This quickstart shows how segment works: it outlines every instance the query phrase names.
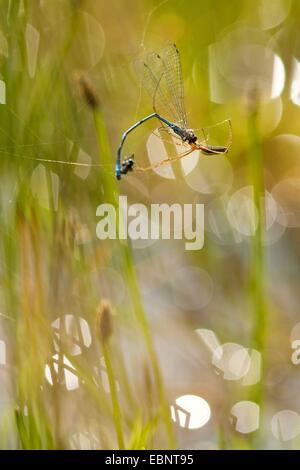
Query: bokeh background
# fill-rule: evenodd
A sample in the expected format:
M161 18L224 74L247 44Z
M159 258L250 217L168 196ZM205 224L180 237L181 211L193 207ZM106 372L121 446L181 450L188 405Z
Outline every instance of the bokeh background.
M1 223L0 236L0 448L47 449L154 449L175 447L181 449L295 449L300 447L300 368L297 351L300 338L299 295L300 163L300 4L295 0L168 0L160 2L148 0L73 1L65 0L0 0L0 215ZM210 140L224 144L222 120L231 118L233 133L231 149L227 156L194 155L161 169L127 175L117 184L114 179L114 158L123 130L152 111L152 102L142 89L135 65L148 50L159 50L169 42L175 42L181 53L188 119L192 129L212 126ZM96 236L97 206L104 202L115 202L118 192L132 203L205 203L205 242L202 251L185 251L182 240L99 241ZM150 122L129 136L125 153L134 153L140 165L147 166L171 149L152 135L157 124ZM41 161L41 159L85 163L81 166Z

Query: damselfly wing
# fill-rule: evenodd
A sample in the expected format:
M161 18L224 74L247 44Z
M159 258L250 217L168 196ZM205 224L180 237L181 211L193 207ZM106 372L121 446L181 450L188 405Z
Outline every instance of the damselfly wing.
M150 53L143 64L143 85L149 94L153 101L153 110L176 124L183 128L187 128L187 118L184 101L184 87L180 57L179 52L175 44L169 44L159 53Z

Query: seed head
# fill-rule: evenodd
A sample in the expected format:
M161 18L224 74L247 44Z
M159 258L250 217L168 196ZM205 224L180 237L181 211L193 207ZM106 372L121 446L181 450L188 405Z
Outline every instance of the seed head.
M77 73L75 73L74 77L76 81L78 84L79 91L84 100L86 101L87 105L93 109L97 108L99 105L99 100L96 92L93 85L92 84L88 78L84 75Z
M113 332L113 322L112 315L113 317L111 306L109 302L105 300L102 300L97 310L96 321L96 332L102 344L106 343L108 339L112 336Z

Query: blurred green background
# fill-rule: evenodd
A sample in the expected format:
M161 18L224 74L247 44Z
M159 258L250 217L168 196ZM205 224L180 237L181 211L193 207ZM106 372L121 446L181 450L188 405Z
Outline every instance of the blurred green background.
M181 449L295 449L300 447L300 379L297 349L300 338L299 299L300 155L300 3L292 0L189 0L143 1L0 0L0 216L1 220L0 241L0 448L45 449L154 449L175 447ZM114 178L114 159L123 131L152 111L152 104L135 72L137 63L147 50L159 50L168 42L175 42L181 53L189 125L194 129L211 126L210 139L224 145L225 136L220 121L230 118L234 135L228 156L190 156L163 171L134 172L117 183ZM122 242L96 239L97 205L107 202L116 203L118 193L128 196L129 203L205 203L205 244L201 251L184 251L184 240ZM154 141L151 133L158 125L151 121L129 136L125 154L134 153L140 165L150 165L165 146ZM40 161L44 159L82 163L86 166Z

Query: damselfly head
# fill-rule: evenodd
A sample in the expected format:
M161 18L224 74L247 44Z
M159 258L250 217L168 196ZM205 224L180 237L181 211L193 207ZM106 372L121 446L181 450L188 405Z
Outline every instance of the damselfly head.
M188 142L190 144L195 143L197 141L197 137L194 132L193 129L185 129L184 132L183 140Z
M121 174L127 175L128 171L132 171L134 166L134 156L132 153L132 155L126 158L122 163L121 170Z

